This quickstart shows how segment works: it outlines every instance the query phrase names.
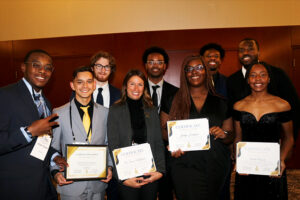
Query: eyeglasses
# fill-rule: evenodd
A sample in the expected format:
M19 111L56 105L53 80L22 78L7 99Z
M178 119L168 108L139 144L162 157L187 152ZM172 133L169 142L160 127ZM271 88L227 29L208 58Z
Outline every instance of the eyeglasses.
M150 60L146 62L148 63L146 64L152 65L156 65L154 64L159 65L165 64L164 63L164 61L160 60Z
M95 64L93 65L97 68L96 69L100 70L104 68L106 70L104 71L109 71L111 69L110 65L106 65L104 66L100 64Z
M32 62L27 62L24 64L31 64L33 68L37 70L41 70L43 67L45 71L48 72L53 72L54 68L52 64L47 64L43 66L40 62L36 61Z
M192 72L194 70L199 71L203 71L204 70L204 66L199 64L200 65L192 66L186 66L184 70L184 71L188 73L188 72Z

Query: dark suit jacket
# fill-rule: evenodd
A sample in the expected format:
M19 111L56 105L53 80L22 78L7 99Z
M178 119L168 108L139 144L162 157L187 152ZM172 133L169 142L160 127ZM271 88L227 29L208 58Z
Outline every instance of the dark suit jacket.
M300 123L300 115L299 117L300 109L300 103L299 98L295 89L291 81L284 71L280 68L269 65L271 71L270 78L270 82L268 86L268 92L281 98L289 102L292 108L293 116L294 136L296 139ZM245 78L244 78L241 70L240 70L230 76L227 81L228 93L228 97L232 107L235 102L236 102L242 99L250 94L251 90Z
M44 161L38 159L31 156L29 156L36 141L36 139L29 143L27 141L19 128L30 125L34 121L38 120L39 116L37 108L33 101L30 93L22 79L18 82L0 89L0 189L0 199L28 199L32 200L53 199L57 199L57 194L51 182L49 170L49 163L51 155L54 153L54 149L50 148ZM49 103L44 96L48 107L51 108Z
M226 98L227 98L227 86L226 81L227 83L227 77L222 74L218 73L216 73L213 77L214 85L216 92Z
M131 127L129 108L126 103L122 105L114 105L109 109L108 120L108 142L110 153L115 149L130 146L132 145L132 135L133 133ZM147 131L147 142L150 144L157 170L162 173L165 173L165 167L164 148L160 126L159 116L156 108L150 108L144 107L145 119ZM117 179L117 175L115 172L114 175Z
M121 98L121 93L119 89L115 87L110 84L109 84L110 100L110 106L112 106L115 102ZM70 99L71 101L74 98L75 94L75 93L76 92L72 91ZM98 103L100 102L95 102Z
M163 83L162 91L161 102L160 104L161 106L166 103L166 102L169 98L174 96L178 90L178 88L169 83L165 81ZM150 93L149 84L147 84L147 88L150 95L152 98L152 95Z

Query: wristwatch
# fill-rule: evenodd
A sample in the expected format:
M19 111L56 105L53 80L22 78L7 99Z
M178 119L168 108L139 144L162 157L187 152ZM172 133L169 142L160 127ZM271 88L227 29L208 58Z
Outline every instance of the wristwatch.
M28 130L28 126L24 128L24 131L32 138L33 137L30 131Z

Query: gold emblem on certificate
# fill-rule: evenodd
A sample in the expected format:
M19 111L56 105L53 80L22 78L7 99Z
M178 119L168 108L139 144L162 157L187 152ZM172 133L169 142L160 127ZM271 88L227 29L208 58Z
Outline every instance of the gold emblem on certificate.
M267 175L280 175L280 145L277 143L254 142L238 142L236 148L236 164L237 172L241 174Z
M199 119L179 120L173 121L169 121L168 120L167 125L169 144L169 150L171 151L175 151L179 149L183 151L191 151L206 150L210 149L210 141L209 126L208 119L204 118Z
M69 165L66 169L65 176L67 180L85 180L102 179L106 178L107 174L107 146L103 145L90 145L70 144L66 146L66 158Z
M154 172L156 171L156 168L151 149L150 145L147 143L143 143L145 144L142 144L126 147L113 150L113 158L116 168L119 180L124 180L130 178L141 176L145 173Z

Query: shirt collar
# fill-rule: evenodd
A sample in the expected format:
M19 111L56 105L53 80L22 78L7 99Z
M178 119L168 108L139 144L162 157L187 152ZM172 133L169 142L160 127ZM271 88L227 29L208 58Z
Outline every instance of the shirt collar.
M242 68L242 72L244 79L246 75L246 71L247 71L245 67L243 65Z
M101 88L99 87L103 88L103 89L108 87L108 81L104 82L104 85L102 81L100 84L100 82L96 80L96 89Z
M22 79L29 91L32 97L33 97L33 92L32 94L33 89L31 84L23 77ZM42 88L39 92L35 91L34 90L35 94L39 94L42 95Z
M150 80L148 78L149 87L153 88L151 87L156 85L160 86L161 89L163 85L163 83L164 80L163 79L159 82L156 84L155 84Z

